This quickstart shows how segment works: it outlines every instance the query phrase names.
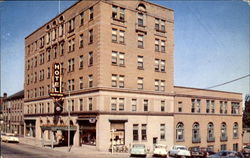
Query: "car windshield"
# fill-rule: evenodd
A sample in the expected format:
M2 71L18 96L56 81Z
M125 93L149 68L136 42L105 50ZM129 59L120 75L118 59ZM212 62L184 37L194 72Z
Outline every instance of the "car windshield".
M186 150L188 149L185 147L178 147L175 149Z
M141 144L135 144L134 143L133 148L145 148L145 145Z

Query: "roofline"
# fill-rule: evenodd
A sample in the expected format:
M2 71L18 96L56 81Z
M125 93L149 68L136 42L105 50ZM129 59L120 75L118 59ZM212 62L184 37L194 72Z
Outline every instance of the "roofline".
M184 88L188 89L201 90L206 91L219 92L228 93L233 94L237 94L242 95L242 93L234 92L225 91L219 90L215 90L200 88L196 88L190 87L178 86L174 86L174 88Z
M24 98L24 90L20 90L22 91L19 91L10 96L5 99L7 100L17 99L20 98ZM17 94L18 94L18 95L17 96Z
M34 31L25 37L25 39L26 39L32 35L43 27L47 25L47 24L51 22L63 14L67 11L75 6L79 3L83 1L81 0L79 0L77 1L69 7L64 10L64 11L57 15L53 18L41 26L39 27ZM97 4L99 2L98 1L102 1L101 0L97 0L97 2L97 3L94 4Z

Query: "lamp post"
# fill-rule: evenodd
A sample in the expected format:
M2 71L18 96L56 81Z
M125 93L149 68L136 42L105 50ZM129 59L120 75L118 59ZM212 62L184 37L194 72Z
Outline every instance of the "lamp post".
M68 103L68 152L70 152L70 107ZM70 97L70 90L69 90L69 97ZM68 102L69 103L69 102Z

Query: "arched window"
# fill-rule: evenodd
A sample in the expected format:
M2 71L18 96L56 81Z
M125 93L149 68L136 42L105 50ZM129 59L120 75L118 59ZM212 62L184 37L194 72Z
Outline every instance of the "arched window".
M140 3L137 8L138 11L137 16L137 25L141 27L145 27L146 25L145 26L146 23L145 22L146 18L145 20L146 16L145 18L146 6L144 4Z
M195 122L193 125L192 132L192 142L195 143L199 143L200 141L200 130L199 123Z
M214 142L215 141L214 134L214 126L212 122L210 122L208 123L207 132L207 141L210 142Z
M238 123L236 122L234 122L233 127L233 138L238 138Z
M225 122L224 121L221 125L221 141L226 141L227 139L227 126Z
M176 128L176 141L184 141L184 124L182 122L178 122L180 123L177 123Z

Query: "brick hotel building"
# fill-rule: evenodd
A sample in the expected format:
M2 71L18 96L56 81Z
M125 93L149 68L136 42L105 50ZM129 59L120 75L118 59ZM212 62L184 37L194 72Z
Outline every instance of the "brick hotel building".
M25 38L25 81L24 88L25 92L24 105L24 134L28 136L46 140L63 138L64 143L68 142L67 125L71 125L70 131L71 144L78 146L84 146L88 145L99 150L107 151L110 147L112 138L115 145L124 145L128 147L135 143L143 143L152 151L154 143L166 144L169 148L175 144L183 144L189 146L207 146L214 150L225 149L240 149L241 145L242 124L241 120L242 94L235 93L180 87L174 86L173 81L174 16L173 10L147 1L125 1L99 0L97 1L79 1L63 12L42 26ZM53 63L60 63L61 68L61 89L64 94L63 110L59 117L54 117L54 101L49 94L53 89ZM71 116L69 121L67 109L70 109Z

